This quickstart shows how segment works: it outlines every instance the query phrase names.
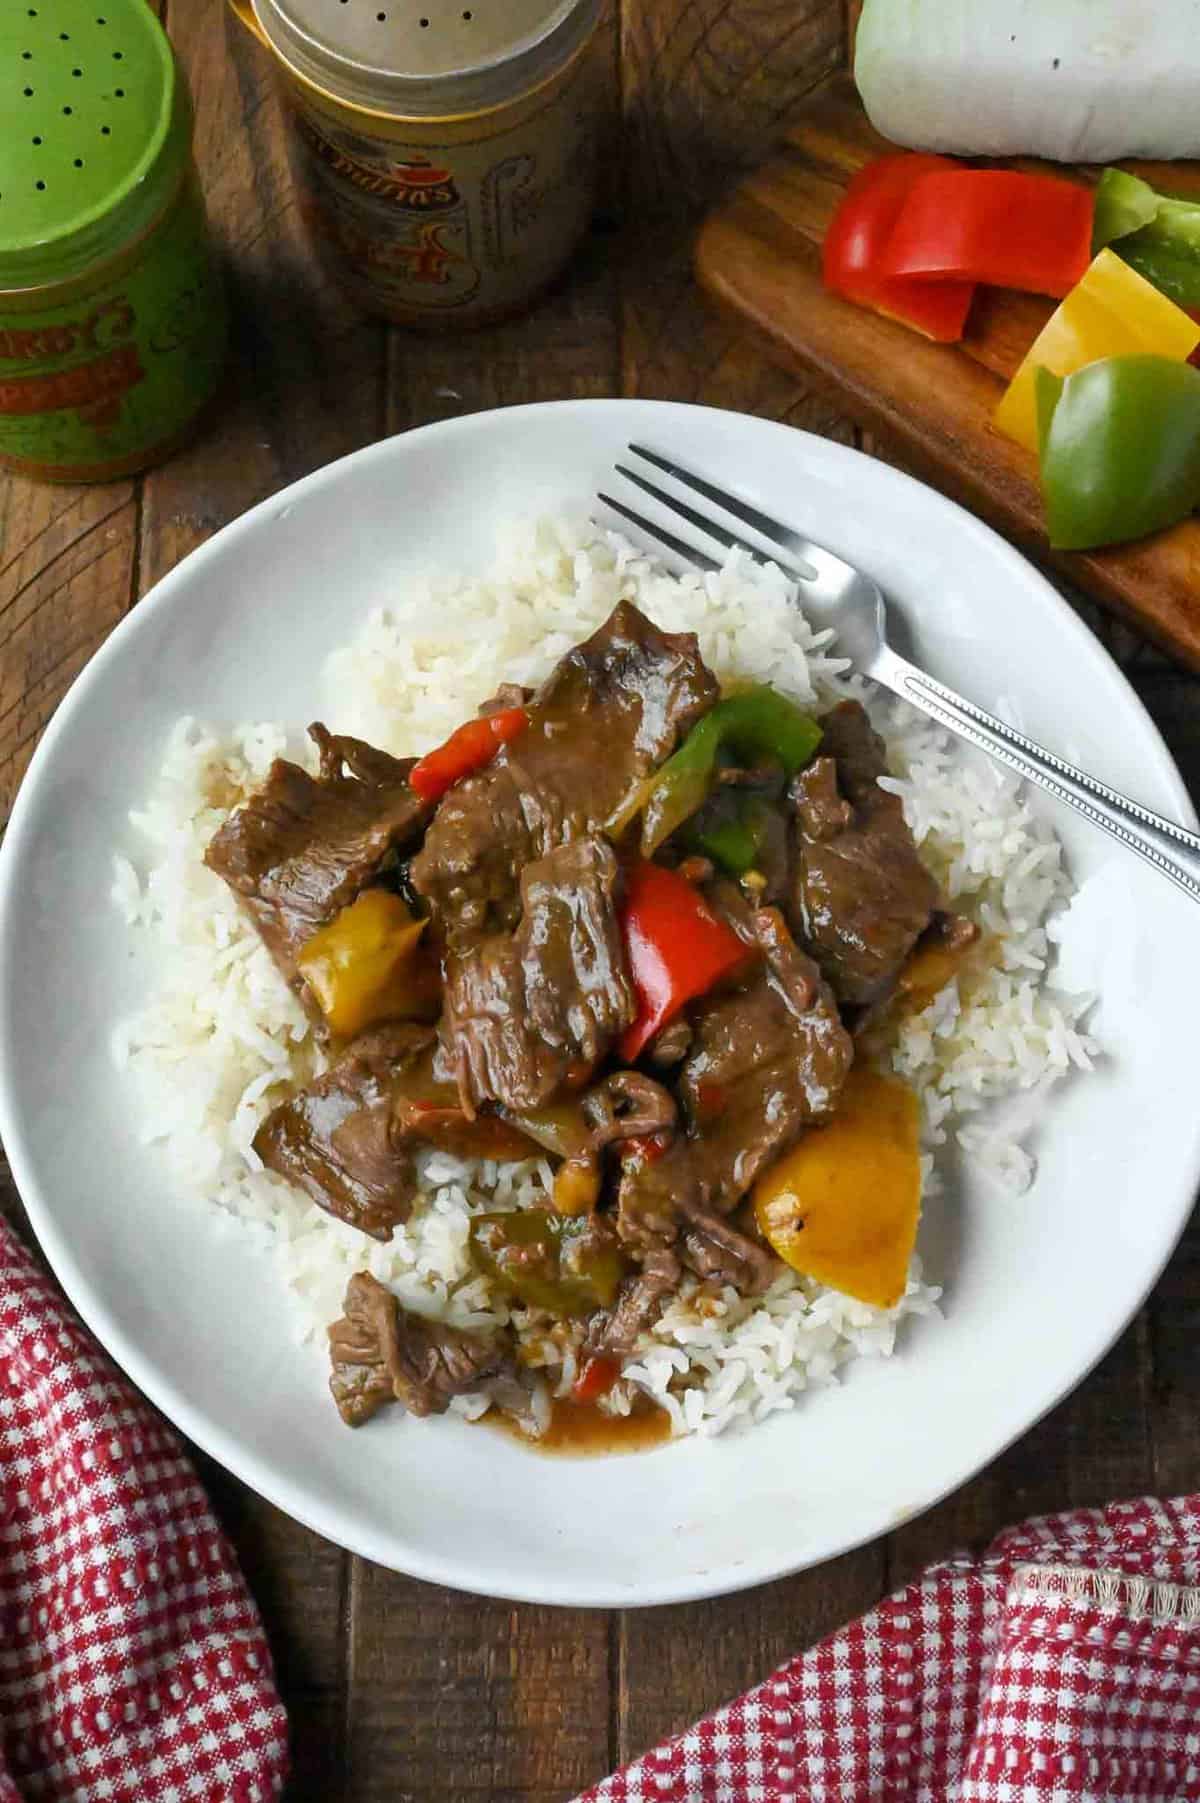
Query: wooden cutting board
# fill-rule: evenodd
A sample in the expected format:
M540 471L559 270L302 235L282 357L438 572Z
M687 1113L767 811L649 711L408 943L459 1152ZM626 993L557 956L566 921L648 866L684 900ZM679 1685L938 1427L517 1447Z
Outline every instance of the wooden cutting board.
M1088 595L1110 607L1187 665L1200 671L1200 522L1194 519L1138 544L1090 554L1052 552L1045 537L1035 457L994 430L990 419L1001 392L1056 303L1010 292L980 290L963 344L945 347L827 293L820 278L820 246L827 224L852 175L873 156L895 148L873 131L848 80L832 90L786 138L775 161L745 180L706 221L696 246L698 280L715 300L747 323L771 358L828 393L841 409L900 455L907 466L976 513ZM1157 185L1200 196L1200 167L1195 164L1130 164Z

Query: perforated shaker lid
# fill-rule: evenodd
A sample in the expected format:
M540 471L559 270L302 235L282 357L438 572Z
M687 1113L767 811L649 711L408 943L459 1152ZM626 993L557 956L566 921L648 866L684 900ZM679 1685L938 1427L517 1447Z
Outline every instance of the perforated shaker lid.
M144 0L0 0L0 287L36 286L72 272L131 238L161 207L164 151L179 150L181 89L168 39Z
M350 105L397 117L436 118L488 108L531 90L561 67L590 35L598 15L598 0L252 0L260 26L276 52L298 75Z

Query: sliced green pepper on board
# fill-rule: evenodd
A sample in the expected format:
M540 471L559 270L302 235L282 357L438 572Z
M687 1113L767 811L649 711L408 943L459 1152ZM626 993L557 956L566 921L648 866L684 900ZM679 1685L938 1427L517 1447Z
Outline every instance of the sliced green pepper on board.
M1093 255L1113 241L1135 232L1150 222L1157 211L1160 197L1149 183L1117 167L1104 170L1097 186L1093 227Z
M1135 539L1170 526L1200 505L1200 370L1174 360L1151 355L1130 355L1097 361L1062 379L1041 367L1036 374L1042 487L1050 542L1055 548L1081 550Z
M1200 307L1200 202L1161 194L1147 182L1120 169L1105 169L1097 188L1093 243L1095 250L1115 241L1122 259L1182 307Z
M644 793L641 852L647 858L706 800L715 776L719 754L727 750L746 765L778 764L789 778L810 761L821 739L821 729L810 715L767 685L754 685L721 701L701 720L670 759L659 769Z

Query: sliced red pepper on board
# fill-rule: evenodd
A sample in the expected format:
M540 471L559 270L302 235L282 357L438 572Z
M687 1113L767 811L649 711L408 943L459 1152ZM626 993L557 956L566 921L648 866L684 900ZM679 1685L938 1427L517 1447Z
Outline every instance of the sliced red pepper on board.
M1090 189L1058 178L1006 170L953 168L922 175L907 196L880 262L881 271L893 277L966 280L1063 298L1080 280L1090 264L1095 197Z
M638 1014L620 1042L621 1061L632 1064L652 1037L693 998L704 993L748 958L747 948L730 927L715 916L697 889L673 870L642 860L628 870L621 922L627 959L638 1004Z
M827 288L847 299L911 327L935 341L954 342L961 338L974 292L974 283L936 282L881 274L880 260L905 203L917 181L932 172L954 170L955 164L936 155L903 153L876 158L855 175L826 232L823 248L823 278Z
M425 802L435 803L456 783L489 763L501 746L519 736L530 724L527 709L518 707L499 711L466 723L455 731L443 744L420 759L410 773L409 784Z

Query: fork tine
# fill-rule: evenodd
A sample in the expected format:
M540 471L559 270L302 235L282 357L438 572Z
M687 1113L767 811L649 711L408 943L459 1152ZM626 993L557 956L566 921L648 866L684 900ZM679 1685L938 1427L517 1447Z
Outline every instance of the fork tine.
M793 529L757 508L643 446L630 443L628 449L680 483L691 488L764 536L810 564L811 578L818 574L821 561L828 558L840 570L850 575L849 567L825 548L811 543Z
M601 502L652 538L656 539L686 561L710 571L717 572L721 569L721 564L706 553L692 546L613 498L601 492L598 497Z
M752 544L653 484L625 466L617 464L617 472L654 499L727 548L744 550L758 562L768 561L763 549ZM773 561L788 575L802 577L804 573L797 570L780 557L773 557Z

